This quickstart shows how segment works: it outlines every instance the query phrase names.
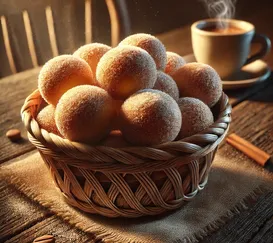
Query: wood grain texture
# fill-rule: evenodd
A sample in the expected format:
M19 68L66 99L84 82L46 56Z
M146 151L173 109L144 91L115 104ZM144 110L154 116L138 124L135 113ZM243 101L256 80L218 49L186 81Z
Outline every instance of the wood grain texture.
M249 209L236 216L231 220L215 234L211 236L206 238L202 243L211 243L209 242L218 243L223 243L221 242L230 243L248 243L252 238L252 242L261 242L260 239L262 239L269 233L268 230L272 229L272 223L273 209L272 205L273 197L273 191L260 197L258 201ZM263 241L269 243L273 241Z
M82 0L78 1L72 0L67 1L53 1L51 6L52 10L52 13L54 21L54 26L56 37L59 54L71 54L82 45L86 44L85 43L85 2Z
M7 16L7 25L10 38L10 42L12 53L13 55L16 68L16 71L19 72L29 69L33 68L31 57L28 46L27 38L24 25L22 14L18 15L11 15Z
M10 68L11 71L14 75L17 72L14 60L13 55L11 48L10 39L8 31L6 18L5 16L1 16L1 23L3 38L4 45L5 47L6 53Z
M251 243L265 243L272 242L273 238L273 217L267 221L259 230L255 235L250 242Z
M43 64L51 58L53 57L50 42L48 31L48 28L46 18L46 13L44 8L38 8L34 10L36 11L30 11L29 14L32 29L33 33L33 39L37 56L38 65L42 65Z
M46 217L50 216L49 212L41 208L35 203L29 200L22 194L9 185L7 185L4 181L0 181L0 193L1 197L0 202L0 242L2 242L21 232L40 221L41 221ZM16 214L13 212L16 211Z
M27 140L27 136L26 131L20 117L20 110L23 104L26 97L33 91L37 88L37 79L40 68L39 68L23 72L0 80L0 88L1 92L0 101L0 125L0 148L1 146L0 155L0 163L8 160L13 158L26 152L34 149L34 146ZM12 128L16 128L21 130L23 139L17 143L12 143L5 135L7 131Z
M92 42L92 4L91 0L85 0L85 44L88 44Z
M88 242L89 243L95 242L92 240L92 236L88 235L66 223L56 216L51 216L40 222L28 228L28 229L5 241L5 243L26 243L33 242L34 239L40 236L47 234L53 235L56 239L56 243L73 243L77 242L82 243Z
M38 67L38 63L37 56L34 43L33 37L33 33L29 16L29 13L27 11L23 11L22 16L23 14L23 18L25 29L28 45L29 50L31 57L32 63L34 68Z
M121 40L130 34L130 20L128 15L128 11L126 1L122 0L108 0L104 1L106 2L110 18L111 28L111 45L114 47L118 45Z
M52 12L52 10L51 6L47 6L45 10L46 16L47 25L48 31L50 42L52 52L52 56L54 57L58 56L59 53L57 43L55 29L54 24L54 20Z
M0 59L1 66L0 71L0 78L7 76L12 74L12 69L11 71L8 59L9 58L7 54L4 42L5 40L5 36L3 34L2 25L0 28L0 54L1 52Z
M273 155L273 125L272 127L273 121L273 82L270 85L257 93L256 95L252 96L247 100L241 103L234 108L232 114L233 120L231 124L230 133L235 132L240 136L266 152Z

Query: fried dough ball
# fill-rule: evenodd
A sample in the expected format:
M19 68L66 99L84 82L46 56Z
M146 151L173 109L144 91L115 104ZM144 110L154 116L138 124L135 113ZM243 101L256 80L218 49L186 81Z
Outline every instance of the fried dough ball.
M56 106L55 119L57 126L62 135L72 141L88 143L96 143L107 136L111 128L111 120L114 119L116 113L113 100L107 92L99 87L88 85L80 85L69 90L63 95Z
M176 71L181 67L186 64L185 60L179 55L173 52L166 52L167 56L167 62L166 67L164 72L170 75L171 76L173 75L175 71Z
M59 132L55 122L54 115L55 111L55 107L52 105L48 105L39 111L39 112L36 118L36 120L40 127L50 133L53 133L60 136L60 132Z
M138 33L140 34L135 34L127 37L119 43L121 44L119 45L130 45L139 47L145 50L151 55L155 62L158 70L164 70L166 66L167 60L166 50L165 47L160 40L153 36L149 34Z
M87 63L83 60L77 57L70 55L61 55L50 60L44 65L40 72L38 79L38 87L41 94L47 103L52 104L55 106L62 95L69 89L78 85L87 84L91 85L95 83L91 69Z
M179 97L179 91L176 82L168 75L161 71L158 71L157 74L157 79L153 89L159 90L168 94L176 101L178 101Z
M188 63L183 66L176 71L172 76L176 82L180 93L180 97L191 97L198 98L210 107L214 106L220 98L222 94L222 87L221 80L217 72L213 68L206 64L196 63Z
M150 146L172 141L176 138L180 130L182 121L181 117L181 113L177 103L172 97L165 93L159 90L145 89L138 92L127 99L122 105L120 114L121 126L121 130L124 137L128 142L137 145Z
M73 56L76 56L81 58L86 61L89 65L95 77L98 62L105 53L111 49L111 47L107 45L99 43L90 43L92 44L87 44L83 46L81 46L78 50L74 52Z
M180 131L178 137L180 139L199 133L206 129L211 125L213 124L214 120L213 115L209 107L204 103L200 100L195 98L184 97L186 98L180 98L178 102L179 107L181 111L183 119L183 123Z
M157 73L155 64L151 56L144 50L140 48L132 46L119 46L112 49L105 54L98 63L96 76L100 86L104 89L115 99L120 100L124 100L137 91L142 89L149 88L153 88L156 78Z

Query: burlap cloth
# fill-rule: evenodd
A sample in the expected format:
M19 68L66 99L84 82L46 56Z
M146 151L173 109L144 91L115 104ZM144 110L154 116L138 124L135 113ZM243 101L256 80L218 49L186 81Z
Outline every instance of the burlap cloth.
M217 153L209 178L208 184L206 188L196 196L194 200L188 203L182 208L176 211L161 216L140 218L136 219L111 219L96 215L85 214L76 209L71 207L65 203L60 192L55 186L45 165L37 152L22 160L1 166L0 178L15 186L32 200L37 202L61 217L70 224L84 231L92 234L96 240L100 239L104 242L196 242L213 231L220 227L224 227L225 222L236 214L245 209L248 200L257 198L265 192L273 190L273 175L256 166L254 163L239 153L234 157L228 157L228 152L233 148L226 146ZM234 151L231 156L235 154Z

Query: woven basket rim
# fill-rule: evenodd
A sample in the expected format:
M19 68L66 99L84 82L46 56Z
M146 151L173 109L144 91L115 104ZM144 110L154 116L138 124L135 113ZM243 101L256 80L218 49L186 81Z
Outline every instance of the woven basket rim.
M231 106L228 101L228 98L223 91L220 102L220 112L214 123L209 128L202 132L180 140L169 142L154 146L132 146L120 148L115 148L99 145L93 145L70 141L55 134L49 133L45 130L40 128L37 122L34 118L39 110L39 107L43 100L38 88L27 97L21 110L21 116L29 135L30 140L38 149L42 149L44 146L57 154L61 152L71 157L79 159L86 159L92 153L99 151L99 155L107 154L111 156L119 154L120 158L114 160L118 161L125 165L138 165L143 163L142 158L154 160L162 161L171 159L170 155L174 156L172 160L177 161L181 159L181 156L173 155L176 151L178 151L185 154L182 155L184 163L190 162L190 160L203 156L215 149L224 138L229 128L229 125L231 121ZM133 162L129 162L127 158L123 160L122 156L131 154L134 158ZM141 157L139 162L135 157ZM108 157L106 156L105 161L107 162ZM110 159L109 163L114 162ZM102 158L99 159L101 162Z

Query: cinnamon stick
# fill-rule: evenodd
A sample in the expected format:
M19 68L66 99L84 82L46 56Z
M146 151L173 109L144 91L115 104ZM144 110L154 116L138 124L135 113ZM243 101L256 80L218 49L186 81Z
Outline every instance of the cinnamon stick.
M264 167L266 163L270 158L271 156L259 148L255 146L249 142L235 134L236 133L231 133L226 139L227 142L231 145L239 150L249 157L255 161L260 165Z

